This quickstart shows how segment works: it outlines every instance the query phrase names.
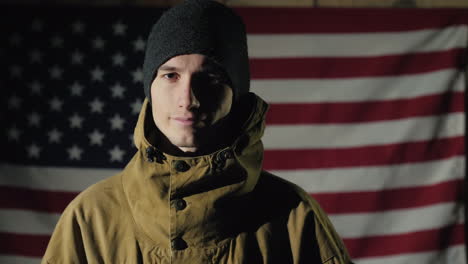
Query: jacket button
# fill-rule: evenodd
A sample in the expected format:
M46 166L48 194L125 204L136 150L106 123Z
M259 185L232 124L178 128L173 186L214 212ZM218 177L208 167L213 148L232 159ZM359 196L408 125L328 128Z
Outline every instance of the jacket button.
M232 150L228 149L223 151L222 151L221 155L226 161L226 159L230 159L233 158L234 154L233 155Z
M180 172L184 172L189 170L190 168L190 167L185 161L181 160L177 160L176 162L175 160L174 167L175 169Z
M175 209L179 211L185 209L187 205L186 201L182 199L177 199L173 201L173 206L174 204Z
M179 237L175 237L171 242L171 246L173 250L182 250L187 248L188 246L186 242L181 238Z

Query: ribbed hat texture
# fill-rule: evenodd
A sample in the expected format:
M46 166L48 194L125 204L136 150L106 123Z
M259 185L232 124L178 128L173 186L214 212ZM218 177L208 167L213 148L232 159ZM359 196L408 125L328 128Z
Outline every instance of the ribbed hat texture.
M147 98L151 101L150 92L151 84L160 65L175 56L186 54L202 54L215 60L223 67L231 81L235 101L243 94L249 91L250 77L247 44L245 26L240 17L229 8L215 1L203 0L187 0L165 12L153 26L147 41L143 70L144 91Z

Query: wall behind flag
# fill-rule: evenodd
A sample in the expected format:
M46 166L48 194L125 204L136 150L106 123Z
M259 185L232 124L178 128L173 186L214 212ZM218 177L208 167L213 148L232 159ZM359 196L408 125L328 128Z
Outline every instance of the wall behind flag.
M391 8L395 7L400 8L464 8L468 7L468 1L464 0L217 0L229 6L243 7L331 7L370 7ZM111 5L119 5L154 6L158 6L162 7L169 6L179 3L184 0L101 0L97 1L89 0L5 0L1 3L24 4L39 4L80 5L102 5L106 6Z

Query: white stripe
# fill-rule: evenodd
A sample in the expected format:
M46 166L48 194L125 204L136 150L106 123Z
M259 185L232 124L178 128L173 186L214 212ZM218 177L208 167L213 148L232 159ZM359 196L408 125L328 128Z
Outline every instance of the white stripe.
M53 231L58 220L60 216L60 214L47 213L30 211L26 210L22 210L0 209L0 216L0 232L6 232L22 234L45 235L50 235Z
M40 264L41 260L41 258L34 258L21 256L5 255L0 255L0 263L3 264ZM30 245L29 245L27 246L32 246Z
M308 192L312 193L366 191L376 191L386 189L391 189L408 187L425 186L458 179L463 179L465 171L465 161L463 156L427 162L404 164L400 165L348 168L332 169L310 170L272 171L272 173L292 182L300 186Z
M463 223L464 219L463 214L464 212L462 207L455 203L442 203L440 204L423 207L382 212L372 213L336 214L330 214L329 217L340 236L346 239L379 235L391 235L440 228L456 223ZM19 210L1 209L0 216L2 220L0 223L0 232L39 235L51 235L55 226L61 214L46 213L23 210Z
M36 189L56 191L65 191L78 192L83 190L92 184L117 173L122 170L116 169L101 169L97 168L93 169L75 168L38 167L30 166L25 166L4 164L0 164L0 185L7 186L23 187Z
M463 218L464 212L463 207L458 204L454 203L442 203L429 206L414 208L372 213L336 214L329 214L330 219L340 236L344 239L356 238L374 236L397 235L407 233L435 229L439 229L451 225L459 223L463 223Z
M271 172L300 186L310 193L349 191L372 191L387 188L395 188L428 185L450 180L463 179L465 163L462 156L448 159L417 163L404 164L400 165L347 168L300 170L271 171ZM28 188L42 190L80 192L90 185L118 172L116 169L96 169L37 167L30 167L2 164L0 168L0 185Z
M269 103L305 103L350 102L373 101L403 99L412 98L420 96L436 94L451 91L463 91L465 86L465 79L464 72L456 69L446 69L422 74L404 75L388 77L323 79L301 79L251 80L251 90Z
M271 125L267 126L263 138L263 142L266 150L271 149L300 149L323 148L336 148L359 147L374 145L391 144L405 142L411 142L428 140L436 138L440 139L445 138L464 135L464 113L452 113L446 115L410 118L399 120L370 122L366 123L310 125Z
M420 253L404 254L394 255L382 257L365 258L359 259L354 259L353 262L357 264L466 264L466 254L464 245L455 245L443 250L438 251L424 252Z
M379 33L348 33L326 34L252 34L247 35L248 43L248 51L251 58L306 57L315 57L378 56L395 54L425 52L445 50L455 48L462 48L466 46L467 40L467 25L450 26L443 29L429 29L399 32Z

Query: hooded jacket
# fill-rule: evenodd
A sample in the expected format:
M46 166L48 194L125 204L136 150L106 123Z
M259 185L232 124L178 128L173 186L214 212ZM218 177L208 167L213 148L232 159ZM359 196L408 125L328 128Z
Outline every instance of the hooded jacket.
M42 263L194 263L237 263L255 264L260 263L316 263L339 264L349 263L349 257L343 244L327 217L317 203L304 190L293 184L262 170L263 148L261 139L265 126L265 116L268 106L263 100L249 92L251 104L240 135L233 144L208 155L193 157L172 156L160 151L155 144L150 143L149 136L152 119L150 104L145 100L135 129L134 138L138 151L121 173L93 185L81 193L71 202L62 215L51 238Z

